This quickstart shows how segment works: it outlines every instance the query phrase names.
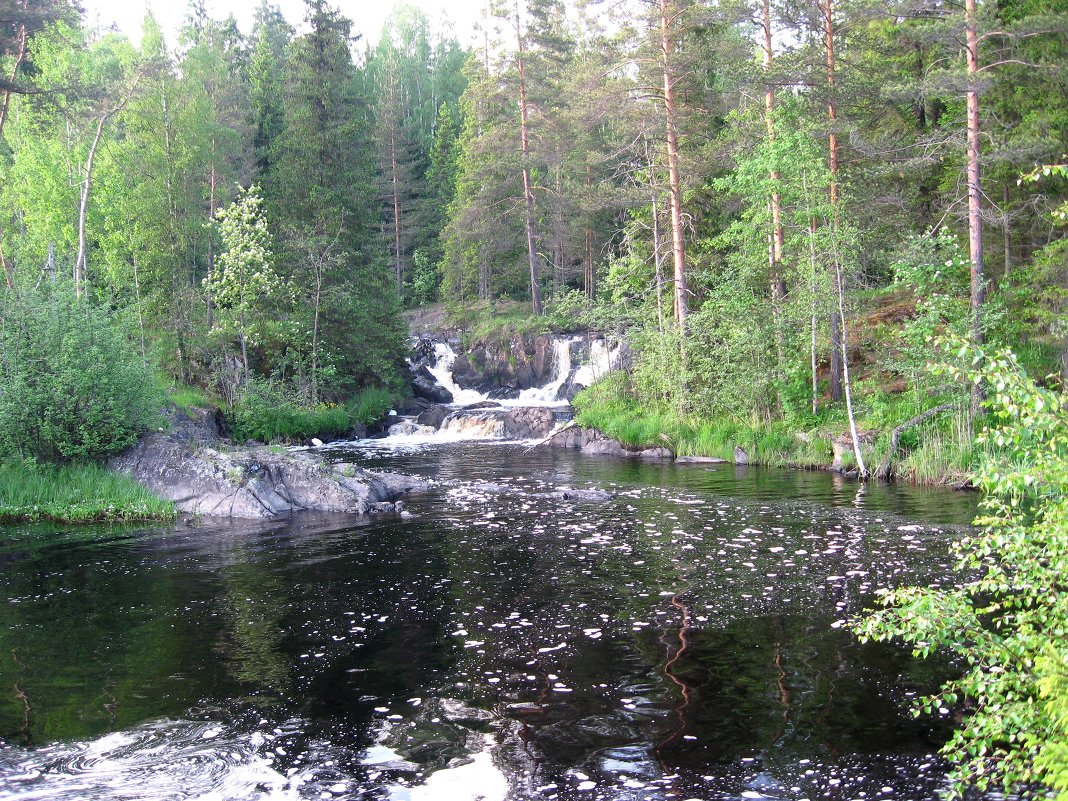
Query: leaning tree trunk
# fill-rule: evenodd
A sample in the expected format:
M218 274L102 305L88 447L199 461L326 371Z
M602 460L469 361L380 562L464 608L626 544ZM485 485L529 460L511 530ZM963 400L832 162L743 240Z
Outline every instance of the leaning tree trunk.
M983 325L982 318L985 295L981 209L980 156L980 125L978 87L978 48L976 0L965 0L965 24L968 86L966 102L967 114L967 143L968 229L969 234L971 313L971 336L973 345L977 347L983 344ZM973 426L980 413L984 394L984 386L981 382L972 384L970 419Z
M87 248L86 222L88 205L90 194L92 171L95 158L104 127L110 115L110 112L100 115L93 140L88 153L84 169L84 177L82 182L78 221L78 241L79 245L74 270L73 278L75 286L76 297L81 298L82 283L86 274Z

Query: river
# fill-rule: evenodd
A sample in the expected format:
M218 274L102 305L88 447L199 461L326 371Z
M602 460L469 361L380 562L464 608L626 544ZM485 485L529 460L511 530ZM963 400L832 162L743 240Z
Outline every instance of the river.
M330 458L430 477L433 491L411 499L404 514L371 520L306 515L271 523L180 523L146 528L8 528L0 546L0 799L374 799L451 801L521 799L933 799L946 770L934 755L952 721L913 718L907 700L934 687L951 667L940 660L914 661L901 648L858 644L840 623L872 602L874 588L899 582L935 584L954 580L948 544L965 531L976 505L971 494L849 482L831 474L720 465L621 462L514 444L467 442L404 445L363 442L329 449ZM604 502L561 501L548 494L565 487L606 489L616 496Z

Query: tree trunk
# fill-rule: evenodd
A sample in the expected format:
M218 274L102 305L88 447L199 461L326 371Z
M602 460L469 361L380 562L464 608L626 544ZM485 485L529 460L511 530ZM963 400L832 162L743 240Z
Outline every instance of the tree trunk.
M1003 189L1003 201L1002 205L1003 221L1004 272L1003 276L1004 282L1002 286L1007 286L1012 266L1011 251L1011 220L1009 211L1010 191L1007 183Z
M147 364L147 359L145 341L145 332L140 289L139 278L139 273L136 255L132 259L132 265L136 300L140 335L140 347L143 361Z
M834 35L832 0L824 0L824 15L829 127L828 142L830 181L830 200L833 214L832 225L837 225L839 194L838 178L840 159L840 153L836 127L837 123L837 116ZM829 318L830 344L830 397L833 402L841 402L843 395L843 362L844 344L842 338L842 322L838 311L832 311ZM831 265L832 281L838 269L838 265Z
M841 349L842 359L844 393L853 449L858 468L858 473L861 479L866 479L868 475L861 451L860 442L852 402L852 396L846 348L844 286L841 263L836 254L835 263L836 290L839 313L842 324L842 345Z
M323 280L323 273L324 265L321 259L316 272L316 286L314 300L311 365L311 403L314 405L318 403L318 356L319 326L321 303L321 291Z
M110 115L110 111L101 115L98 121L93 141L88 153L84 170L84 176L82 184L78 220L78 251L74 268L74 278L76 297L81 298L81 286L86 273L87 251L86 221L91 182L92 171L96 153L102 134L103 129Z
M770 247L770 274L769 279L773 304L777 308L785 298L786 292L785 280L782 270L782 263L785 240L781 217L781 198L779 192L773 188L770 201L770 208L772 223L772 239ZM770 75L773 62L773 41L771 19L770 0L763 0L762 6L763 52L763 61L765 77L767 84L765 94L765 113L767 132L770 140L774 140L775 134L773 114L775 102L775 93L770 83ZM773 187L778 184L781 175L773 168L769 173Z
M659 226L659 211L654 189L652 194L651 205L653 246L657 307L658 330L661 336L664 332L664 316L663 305L664 286L661 253L661 246Z
M888 452L876 473L876 477L883 480L888 480L893 476L892 465L893 460L896 456L900 446L900 437L906 431L917 426L943 412L955 408L954 404L948 403L937 406L922 413L899 425L892 430L890 443Z
M965 0L965 25L968 81L967 100L967 166L969 247L971 266L971 335L973 346L980 347L983 342L983 324L982 317L985 295L981 210L980 157L980 135L977 19L976 0ZM984 396L984 388L981 382L972 384L970 416L973 426L981 411L981 406Z
M674 267L674 311L683 343L685 339L687 312L687 295L685 275L685 247L683 235L681 200L681 185L678 162L678 141L676 125L676 107L674 87L675 79L671 57L673 52L670 27L673 19L670 0L660 0L661 22L661 48L667 145L667 155L669 182L669 196L671 215L672 248Z
M553 287L554 293L558 293L563 283L563 213L561 156L557 152L557 163L554 168L554 188L555 192L553 214Z
M25 56L27 39L27 31L24 23L19 25L16 40L16 47L15 58L10 75L10 80L13 84ZM2 242L0 242L0 264L3 270L7 287L10 291L14 289L14 267L5 257L2 250ZM12 91L6 90L3 94L3 99L0 105L0 140L2 140L4 127L8 114ZM25 12L27 6L27 0L23 0L16 6ZM3 229L0 225L0 240L2 240Z
M241 325L239 335L242 356L244 379L244 383L247 387L250 377L249 363L245 330L246 325L244 312L242 311L240 317L240 323ZM184 358L180 356L179 363L184 365Z
M396 150L395 130L390 131L390 147L391 177L393 208L394 247L395 265L394 263L396 287L398 297L402 297L403 289L403 270L401 248L401 219L399 193L398 161Z
M528 124L528 107L524 65L524 42L521 31L518 0L515 5L515 26L517 38L517 63L519 82L521 149L525 207L525 220L532 308L534 315L540 316L543 311L540 288L535 229L535 212L530 167Z
M595 300L596 290L596 279L594 271L594 258L593 254L594 232L588 221L585 231L584 264L584 289L587 299L591 304ZM591 168L586 166L586 180L587 196L592 195L592 185Z
M209 177L209 225L214 222L215 210L215 198L217 183L217 171L213 162ZM215 257L214 250L214 235L209 232L207 259L207 274L209 278L213 277ZM212 297L209 291L206 295L206 327L210 331L213 326L214 305ZM215 139L213 135L212 140L212 152L214 161Z

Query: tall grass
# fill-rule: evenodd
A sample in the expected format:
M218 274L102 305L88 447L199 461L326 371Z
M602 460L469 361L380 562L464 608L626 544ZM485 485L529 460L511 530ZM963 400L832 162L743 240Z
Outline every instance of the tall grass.
M667 445L679 456L699 456L733 460L735 447L745 449L750 462L763 465L809 467L826 466L830 461L830 443L826 437L810 436L803 437L789 430L785 424L751 424L729 419L704 419L694 415L680 415L673 410L643 406L627 395L617 379L607 379L582 393L576 400L576 422L582 426L596 428L609 437L634 447Z
M223 405L220 400L201 388L185 385L179 385L166 387L168 400L180 409L186 411L192 408L217 407Z
M825 468L831 464L831 436L835 428L821 428L802 433L784 422L752 422L733 419L706 419L696 415L680 415L674 410L640 405L629 391L622 373L610 375L575 398L577 424L596 429L630 447L667 445L679 456L704 456L733 461L735 446L743 449L752 464L782 467ZM944 415L908 433L894 464L894 475L900 480L921 484L964 485L976 457L965 411L952 415ZM871 470L878 468L889 449L889 429L927 407L915 399L904 395L878 399L858 425L861 429L878 428L885 432L864 454ZM843 454L842 467L847 470L855 468L852 452Z
M315 437L338 437L347 435L356 424L369 425L384 418L392 407L395 399L390 391L380 388L368 388L344 404L325 403L314 406L306 406L285 398L250 395L234 406L231 416L231 425L235 441L253 440L263 442L293 442Z
M172 502L162 500L128 478L93 463L77 463L58 466L32 462L10 461L0 465L0 523L49 521L75 523L105 521L167 520L174 516L175 512Z

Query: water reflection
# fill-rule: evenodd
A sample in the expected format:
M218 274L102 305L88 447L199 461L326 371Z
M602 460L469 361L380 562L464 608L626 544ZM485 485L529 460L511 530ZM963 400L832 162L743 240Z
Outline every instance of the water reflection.
M13 530L1 552L0 721L0 796L22 798L465 798L477 796L527 798L856 798L930 798L941 783L942 767L931 757L946 727L909 717L900 703L934 686L947 665L914 662L897 649L859 645L835 622L863 607L877 586L904 581L938 584L951 575L947 545L973 513L973 497L874 485L865 494L824 474L742 468L621 463L502 445L456 445L398 453L360 446L333 456L432 477L437 490L410 503L411 519L358 520L312 515L278 523L67 532L29 528ZM545 497L560 486L609 488L617 497L602 504Z

